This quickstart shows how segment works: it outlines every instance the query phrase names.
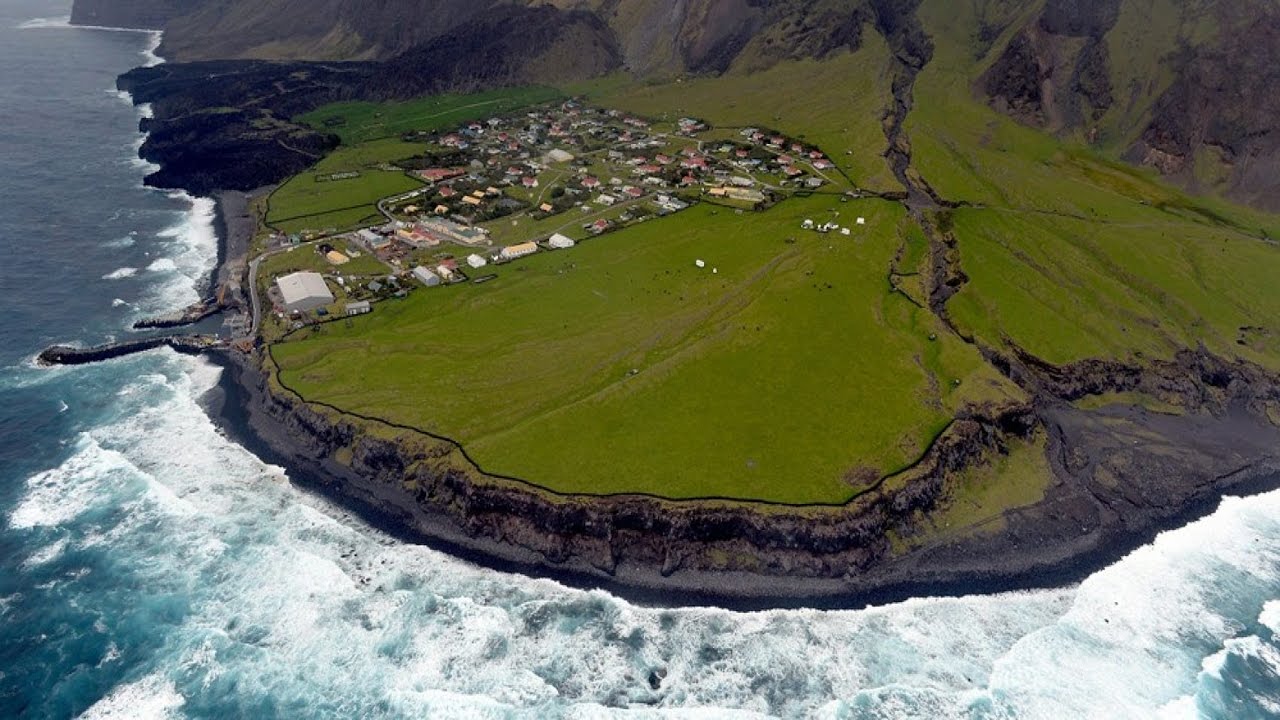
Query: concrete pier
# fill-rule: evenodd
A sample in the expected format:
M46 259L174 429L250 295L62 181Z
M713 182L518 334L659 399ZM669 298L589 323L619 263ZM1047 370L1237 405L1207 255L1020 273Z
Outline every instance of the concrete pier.
M213 349L223 347L224 343L216 337L200 335L165 336L107 344L89 348L82 348L67 346L55 346L45 349L38 357L38 362L43 365L79 365L104 361L166 346L185 354L197 355Z

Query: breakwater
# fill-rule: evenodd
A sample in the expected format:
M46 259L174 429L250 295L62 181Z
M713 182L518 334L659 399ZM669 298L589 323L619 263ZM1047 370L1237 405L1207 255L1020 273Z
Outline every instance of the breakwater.
M224 342L213 336L199 335L170 335L108 344L86 348L61 345L53 346L42 351L38 357L38 362L43 365L80 365L104 361L166 346L185 354L197 355L224 346Z
M217 297L211 297L202 300L176 313L140 320L133 324L134 330L175 328L195 324L222 311L227 306Z

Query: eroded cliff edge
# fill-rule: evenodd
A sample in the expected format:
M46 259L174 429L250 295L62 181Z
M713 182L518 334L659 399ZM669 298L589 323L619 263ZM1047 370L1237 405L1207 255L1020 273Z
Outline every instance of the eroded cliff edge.
M483 476L451 443L382 426L301 401L247 355L220 356L227 369L214 406L228 432L265 457L288 466L297 481L350 503L386 528L488 566L550 576L581 587L602 587L636 600L674 604L712 603L734 607L857 606L923 594L957 594L1049 586L1076 580L1150 540L1158 532L1210 512L1224 494L1256 492L1280 486L1280 428L1280 380L1255 367L1222 360L1202 351L1186 351L1171 361L1140 367L1090 362L1060 369L1014 355L995 359L1006 371L1038 389L1030 404L974 411L957 419L916 466L840 507L793 507L731 502L682 502L635 496L591 497L557 495L510 480ZM1034 434L1044 434L1052 479L1042 501L1006 512L997 526L936 536L920 533L926 517L952 500L960 472L983 465ZM1139 392L1181 409L1176 413L1155 412L1120 403L1084 411L1070 401L1112 392Z

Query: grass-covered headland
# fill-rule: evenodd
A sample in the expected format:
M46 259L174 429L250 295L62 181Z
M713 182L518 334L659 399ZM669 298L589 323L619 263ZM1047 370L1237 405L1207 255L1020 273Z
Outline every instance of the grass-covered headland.
M568 494L649 494L671 499L724 498L791 504L841 504L913 465L956 418L1026 402L1030 389L992 362L992 355L1033 357L1061 367L1085 360L1141 366L1196 347L1228 360L1280 371L1280 297L1270 279L1280 276L1280 219L1209 198L1195 198L1076 144L1021 126L972 99L937 61L915 81L914 110L903 127L912 139L909 180L930 188L939 202L909 211L902 202L876 197L851 200L839 192L786 192L765 212L740 211L704 202L691 209L483 271L497 278L381 303L369 316L300 329L270 349L282 384L309 401L452 439L484 470ZM600 105L642 114L660 124L691 115L711 123L705 143L723 143L749 124L772 128L824 150L847 183L892 198L903 190L884 155L893 61L884 45L871 44L825 61L783 62L763 75L734 75L670 85L639 85L617 78L565 89ZM343 135L344 147L275 193L269 219L280 228L353 227L374 216L377 198L417 186L408 176L376 168L424 149L384 135L438 127L468 110L547 100L537 91L475 100L452 98L407 106L333 106L306 117ZM1036 502L1045 490L1044 438L1039 436L1000 461L998 471L966 473L952 490L951 520L988 524L1005 509ZM503 236L559 226L555 217L500 227ZM850 226L852 234L822 234L801 228L805 219ZM847 74L864 79L835 98L820 93ZM358 169L358 178L324 182L318 175Z

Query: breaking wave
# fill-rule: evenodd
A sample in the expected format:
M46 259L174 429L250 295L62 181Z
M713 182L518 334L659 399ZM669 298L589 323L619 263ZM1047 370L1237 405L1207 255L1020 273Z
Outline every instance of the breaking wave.
M1215 689L1228 677L1249 688L1257 708L1277 703L1275 626L1280 619L1280 493L1225 501L1215 514L1160 538L1072 589L960 598L926 598L860 611L781 611L737 613L716 609L649 610L601 593L480 569L423 547L399 544L332 505L294 489L281 469L263 463L219 433L197 402L219 379L218 368L163 350L99 368L119 376L118 418L83 433L66 462L32 476L8 526L27 535L33 573L94 552L110 557L122 583L145 590L143 597L96 597L94 583L55 579L56 594L116 615L110 602L179 602L184 610L160 627L140 660L138 628L107 625L102 635L147 683L114 689L118 674L102 672L102 695L163 699L164 713L251 715L260 707L303 707L308 715L403 717L443 716L598 717L703 707L711 716L918 717L999 718L1233 716L1215 711ZM50 652L68 652L84 640L65 630L51 633Z
M123 279L135 276L138 272L138 268L128 267L122 267L102 276L102 279L109 280L116 280Z

